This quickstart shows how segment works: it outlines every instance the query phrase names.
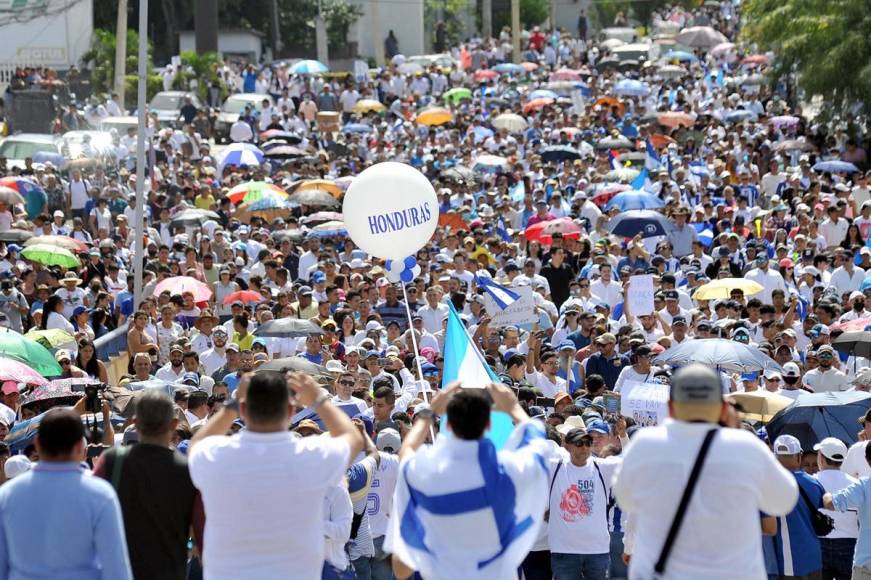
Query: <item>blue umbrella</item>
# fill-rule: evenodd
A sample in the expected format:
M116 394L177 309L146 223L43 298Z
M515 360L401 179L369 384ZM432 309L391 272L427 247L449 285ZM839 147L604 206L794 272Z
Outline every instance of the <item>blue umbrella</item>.
M233 143L225 148L218 160L219 173L222 173L225 166L235 166L239 167L248 166L257 166L263 163L264 159L264 154L259 148L249 143Z
M670 235L674 228L672 223L660 213L649 210L630 210L611 219L606 226L609 232L615 235L632 238L641 232L642 238Z
M521 65L512 63L501 63L493 67L492 71L493 70L502 74L522 74L526 71Z
M545 89L538 89L529 94L529 100L532 100L542 98L548 98L556 100L560 97L553 91Z
M630 190L619 193L606 204L605 209L609 210L616 207L623 211L645 209L658 209L664 207L665 203L658 197L652 193L641 190Z
M736 110L729 113L724 117L727 122L737 123L749 120L754 120L758 117L752 111L740 109L742 110Z
M693 54L685 51L673 50L665 54L663 58L666 60L676 60L680 62L695 62L699 59Z
M13 452L17 452L22 451L35 440L40 424L47 412L47 411L30 419L16 422L4 440ZM103 418L101 413L95 414L83 415L81 420L90 426L103 424ZM113 427L117 427L123 424L125 420L123 417L113 414L110 419Z
M342 131L346 133L352 133L367 134L372 131L372 127L368 125L360 123L349 123L343 126Z
M860 171L854 164L838 160L830 160L828 161L822 161L817 163L813 166L813 170L820 172L841 173L854 173Z
M808 451L823 438L836 437L849 446L857 441L857 434L860 429L857 419L863 416L871 406L871 393L860 391L844 391L799 395L793 404L777 413L767 425L767 431L771 441L783 434L789 434L798 438L802 445L802 449Z
M860 291L863 292L867 289L871 287L871 277L869 277L864 279L860 287Z
M612 93L623 96L646 96L650 94L650 88L644 83L640 81L631 79L624 79L615 84Z
M329 67L326 65L316 60L301 60L293 65L290 69L290 74L321 74L329 71Z
M685 341L667 350L655 358L655 362L678 366L694 363L702 364L724 370L736 372L748 372L770 370L781 372L782 368L772 359L758 350L736 341L716 339L697 339Z

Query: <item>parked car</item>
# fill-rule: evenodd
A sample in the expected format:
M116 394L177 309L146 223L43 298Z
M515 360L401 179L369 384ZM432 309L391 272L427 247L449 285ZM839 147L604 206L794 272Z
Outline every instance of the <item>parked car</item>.
M7 166L22 168L26 165L23 160L37 156L37 160L43 159L47 160L62 159L61 146L61 140L54 135L33 133L20 133L5 138L0 143L0 156L7 157Z
M128 129L132 127L134 130L138 128L138 118L135 116L110 116L103 118L100 122L100 130L107 133L114 129L116 130L119 136L123 136L127 134Z
M77 130L65 133L62 137L62 151L67 159L77 159L88 158L106 162L114 161L115 149L112 136L109 132L89 130Z
M251 105L253 111L260 110L262 101L265 99L269 101L271 106L275 104L272 99L268 94L246 93L232 95L227 98L222 106L220 111L215 120L213 134L216 143L224 143L229 141L229 135L231 126L236 122L243 111L246 105Z
M179 121L181 115L180 111L185 102L186 97L190 98L194 106L198 109L202 108L203 106L197 95L191 92L181 91L163 91L156 94L151 100L149 104L149 112L157 114L159 122L162 127L178 127L182 124Z

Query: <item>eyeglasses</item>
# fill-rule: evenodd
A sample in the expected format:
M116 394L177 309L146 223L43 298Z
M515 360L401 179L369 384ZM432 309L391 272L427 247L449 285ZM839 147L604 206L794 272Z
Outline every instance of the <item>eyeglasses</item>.
M66 366L71 364L71 361L69 360L61 360L63 361L59 361L59 364L63 366Z
M352 387L355 385L355 382L351 381L338 381L338 384L343 386Z
M588 439L583 439L579 442L575 443L570 443L570 445L573 445L577 447L591 447L592 445L592 441Z

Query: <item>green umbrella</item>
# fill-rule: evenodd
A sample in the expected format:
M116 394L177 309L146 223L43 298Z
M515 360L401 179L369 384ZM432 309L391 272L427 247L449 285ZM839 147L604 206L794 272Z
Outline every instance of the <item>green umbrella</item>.
M42 375L48 377L61 375L63 371L50 351L37 342L13 331L0 332L0 357L10 358L26 364Z
M60 266L66 268L72 268L81 266L79 259L69 250L57 246L42 244L35 244L24 249L21 254L26 259L48 266Z
M65 344L75 342L75 337L65 330L57 328L42 330L32 330L27 333L25 337L37 342L48 348L57 348Z
M472 94L469 88L462 87L459 87L451 89L443 94L443 100L456 103L457 102L464 99L472 99Z

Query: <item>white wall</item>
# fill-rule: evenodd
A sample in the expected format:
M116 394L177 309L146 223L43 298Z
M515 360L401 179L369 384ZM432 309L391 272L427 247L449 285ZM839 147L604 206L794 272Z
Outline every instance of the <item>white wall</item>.
M82 55L89 49L93 33L93 0L49 0L44 10L44 17L26 7L15 11L11 10L14 0L0 0L0 22L12 21L0 27L0 37L3 41L0 45L0 60L39 66L46 66L63 69L78 63ZM31 20L17 22L10 16L17 13L22 21L33 15Z
M220 31L218 38L218 51L223 54L241 54L252 55L255 59L259 58L262 48L263 38L255 34L245 31ZM179 33L179 51L195 51L195 35L193 31L183 31Z
M583 8L586 12L588 23L588 39L591 35L590 32L591 28L590 13L590 0L551 0L551 4L555 18L555 25L567 31L573 35L577 35L577 26L580 13Z
M383 43L391 28L397 38L400 52L408 56L426 53L424 43L427 36L423 27L424 13L423 0L383 0L377 3L380 26L380 38L375 38L372 32L372 9L373 3L369 0L363 2L349 1L359 6L364 13L349 32L349 40L358 42L358 54L363 58L375 55L375 42Z

